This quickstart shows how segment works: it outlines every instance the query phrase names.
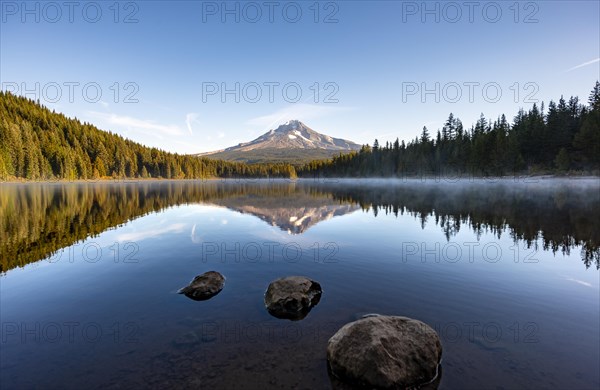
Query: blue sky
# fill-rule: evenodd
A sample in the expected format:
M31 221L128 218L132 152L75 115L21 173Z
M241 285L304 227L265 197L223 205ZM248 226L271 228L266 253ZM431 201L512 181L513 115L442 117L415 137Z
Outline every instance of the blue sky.
M148 145L182 153L207 152L250 140L290 119L299 119L317 131L361 143L414 138L425 124L434 133L452 111L469 127L483 113L492 119L506 112L510 120L520 107L530 108L533 101L546 101L576 94L585 102L594 83L600 76L600 1L565 1L540 1L452 2L368 1L226 2L188 1L116 1L74 2L68 7L62 2L0 2L0 80L3 89L38 98L46 106Z

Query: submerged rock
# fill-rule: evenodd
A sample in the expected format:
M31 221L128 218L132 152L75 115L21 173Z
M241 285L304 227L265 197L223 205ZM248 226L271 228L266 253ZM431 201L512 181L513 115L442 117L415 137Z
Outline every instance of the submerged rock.
M283 319L298 320L305 318L312 308L317 305L321 297L322 291L320 284L317 282L302 276L292 276L278 279L270 283L265 294L265 304L269 313L275 317Z
M225 279L223 275L215 271L210 271L203 274L196 276L189 285L180 289L177 293L186 295L188 298L199 301L207 300L218 294L223 288Z
M420 321L405 317L393 316L369 315L369 316L347 324L329 339L327 349L327 357L333 386L337 389L359 389L363 388L376 389L436 389L439 383L439 365L442 353L441 342L436 332L426 324Z

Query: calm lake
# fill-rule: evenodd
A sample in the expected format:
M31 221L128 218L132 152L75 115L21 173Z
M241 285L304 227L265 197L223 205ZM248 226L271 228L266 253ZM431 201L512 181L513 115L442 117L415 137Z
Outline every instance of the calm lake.
M0 184L0 310L1 322L0 381L2 388L148 388L267 389L272 388L331 389L326 360L326 342L342 325L369 313L407 316L423 321L439 332L443 347L441 389L596 389L600 387L600 226L600 184L598 179L528 179L515 180L438 182L431 180L230 181L19 184ZM290 275L303 275L318 281L324 290L320 301L302 321L273 318L264 307L264 293L271 280ZM225 289L208 301L196 301L175 293L195 276L214 269L226 276Z

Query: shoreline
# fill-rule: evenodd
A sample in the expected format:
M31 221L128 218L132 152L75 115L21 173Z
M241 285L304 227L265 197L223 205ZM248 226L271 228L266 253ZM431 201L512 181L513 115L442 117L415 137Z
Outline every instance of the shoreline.
M457 183L461 181L484 182L506 181L523 182L527 182L531 180L545 180L562 179L583 180L600 179L600 175L587 174L583 175L553 174L528 175L524 174L523 175L487 176L463 176L457 175L439 176L433 175L394 177L299 177L294 179L286 178L270 178L266 177L254 178L249 177L215 178L180 179L148 178L124 178L116 179L112 178L92 179L84 179L66 180L62 179L52 180L38 180L12 179L4 181L0 181L0 185L9 184L107 184L126 184L143 183L190 182L204 182L208 183L221 182L227 182L231 183L238 182L288 182L292 183L299 182L308 182L327 183L355 181L366 181L375 180L379 181L410 182L419 181L423 182L428 181L440 183Z

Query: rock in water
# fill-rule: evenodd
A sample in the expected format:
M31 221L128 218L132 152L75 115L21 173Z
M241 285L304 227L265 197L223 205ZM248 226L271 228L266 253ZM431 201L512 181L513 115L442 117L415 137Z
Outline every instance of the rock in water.
M283 319L298 320L305 318L312 308L317 305L321 297L322 291L320 284L317 282L301 276L292 276L278 279L270 283L265 295L265 304L269 313L275 317Z
M418 389L425 385L429 388L437 388L438 368L442 353L442 347L437 333L425 323L406 317L378 315L360 319L345 325L328 340L327 355L330 373L338 380L345 384L352 384L351 388L388 389Z
M180 289L177 293L186 295L188 298L199 301L207 300L218 294L223 288L225 279L223 275L215 271L210 271L200 275L196 276L189 285Z

